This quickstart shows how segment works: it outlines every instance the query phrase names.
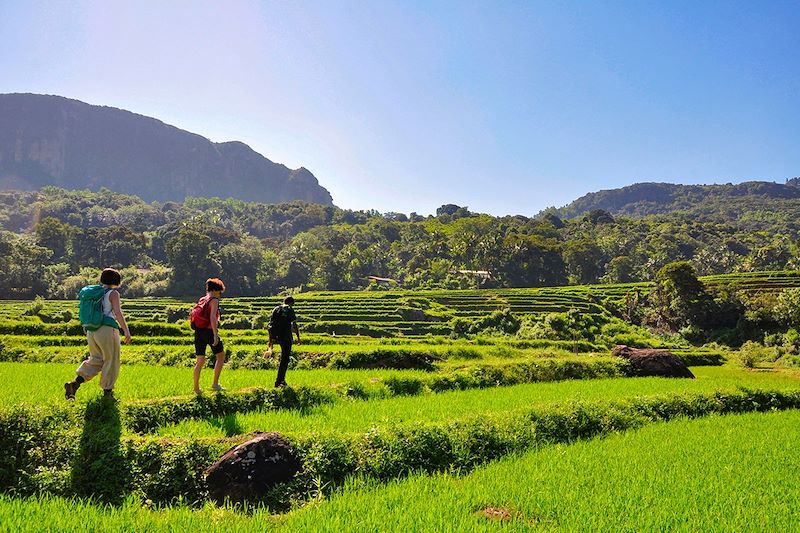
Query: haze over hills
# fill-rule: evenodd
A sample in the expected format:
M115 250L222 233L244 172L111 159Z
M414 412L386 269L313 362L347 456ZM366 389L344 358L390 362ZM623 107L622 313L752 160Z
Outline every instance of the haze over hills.
M589 193L558 209L547 210L563 218L572 218L600 209L615 215L642 216L671 213L678 211L698 211L708 207L739 208L745 211L750 211L771 205L776 208L785 200L800 199L800 178L792 178L784 184L772 182L752 181L735 184L688 185L664 183L638 183L625 187Z
M58 96L31 94L0 94L0 189L34 190L50 184L69 189L97 189L104 187L120 192L135 194L148 201L181 201L187 196L212 197L217 196L269 203L297 200L332 205L332 196L307 168L291 169L269 160L239 141L215 143L199 135L185 131L155 119L112 107L98 106Z

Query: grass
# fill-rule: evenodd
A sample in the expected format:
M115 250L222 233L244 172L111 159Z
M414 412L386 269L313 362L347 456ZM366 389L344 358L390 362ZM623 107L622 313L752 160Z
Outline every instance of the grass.
M633 432L573 444L548 447L490 464L464 477L448 475L420 476L378 487L343 490L326 503L292 512L282 524L287 530L386 531L526 531L793 531L800 522L800 482L795 474L800 468L800 456L793 451L800 434L800 411L739 415L658 424ZM493 520L483 512L492 509Z
M256 430L289 433L328 432L363 432L373 428L420 422L445 421L483 415L492 415L527 408L537 404L562 403L579 400L611 399L672 393L693 392L707 392L744 386L756 388L798 388L800 382L795 375L773 372L755 372L729 367L694 367L696 380L657 378L625 378L565 381L451 392L429 395L394 398L364 402L342 402L315 407L305 411L270 411L233 414L221 419L189 420L159 429L162 436L193 438L229 436L223 428L236 427L242 433Z
M800 411L721 416L651 425L632 432L566 445L548 446L484 466L463 477L449 474L415 476L381 485L356 478L327 500L321 499L276 519L259 508L246 513L207 505L196 511L182 506L152 509L131 498L119 507L99 505L90 501L41 496L20 500L0 494L0 525L7 531L72 530L98 528L105 530L176 531L424 531L792 531L800 519L800 484L795 473L800 469L800 456L792 451L800 437Z
M0 383L5 384L0 391L0 407L22 403L35 404L61 403L65 401L63 395L63 383L74 378L77 364L33 363L14 363L0 362ZM115 394L123 401L192 394L192 370L186 368L131 366L122 365ZM423 377L426 372L411 370L339 370L318 369L314 370L292 370L286 375L292 385L302 385L322 387L353 382L361 384L367 388L390 376ZM236 370L224 369L220 381L229 391L249 387L271 387L275 382L276 370ZM76 401L84 403L100 394L100 389L94 380L81 386ZM212 369L204 369L201 379L201 386L209 390L212 377Z

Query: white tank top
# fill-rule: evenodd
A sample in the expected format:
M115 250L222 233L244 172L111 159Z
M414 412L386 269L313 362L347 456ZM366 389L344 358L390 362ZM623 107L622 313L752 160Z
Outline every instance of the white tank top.
M114 314L112 305L110 301L110 296L112 292L117 292L114 290L109 290L104 294L103 301L103 314L108 317L116 319Z

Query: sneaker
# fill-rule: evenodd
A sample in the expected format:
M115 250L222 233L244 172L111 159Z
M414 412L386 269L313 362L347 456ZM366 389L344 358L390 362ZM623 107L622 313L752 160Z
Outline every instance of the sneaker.
M75 400L75 395L77 388L76 384L72 382L64 382L65 396L66 400Z
M285 382L277 383L276 382L275 387L278 388L285 388L288 386L286 382L284 381Z
M218 384L214 385L213 384L211 388L213 391L220 392L227 390L222 386Z
M114 391L112 390L104 390L103 399L105 402L118 403L119 403L119 399L114 395Z

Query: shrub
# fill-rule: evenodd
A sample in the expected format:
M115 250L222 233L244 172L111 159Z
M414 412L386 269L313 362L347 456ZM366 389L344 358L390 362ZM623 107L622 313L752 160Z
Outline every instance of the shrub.
M545 406L513 414L427 424L416 424L371 430L362 434L312 434L287 436L303 467L294 480L278 488L286 495L284 501L302 500L321 486L331 489L356 472L368 479L386 480L414 472L465 470L505 455L549 443L564 443L683 417L800 408L800 392L740 390L733 392L647 397L611 402L577 402L566 405ZM130 494L159 505L181 502L199 505L208 497L203 472L225 450L249 437L244 435L231 439L203 439L192 441L172 441L160 438L120 436L113 404L101 400L85 409L15 407L0 412L0 490L19 496L43 493L63 495L88 494L106 502L119 502ZM77 477L71 475L72 467L79 467Z
M175 398L141 401L127 405L123 411L123 417L127 426L135 432L150 432L161 426L187 419L218 417L234 413L253 411L259 409L306 409L316 405L333 401L333 394L320 390L307 387L268 389L255 388L234 393L216 394L212 397L199 396L190 398Z
M172 323L176 323L184 320L188 321L190 311L188 307L184 307L166 306L165 313L167 322Z
M740 348L737 354L737 357L741 365L747 368L753 368L760 362L762 362L768 359L775 353L774 349L771 349L753 341L746 341Z
M441 361L440 357L430 353L406 349L393 350L379 349L375 349L364 352L343 352L332 357L328 366L337 369L346 369L359 368L364 369L377 368L408 369L435 370L435 361Z
M384 382L393 395L399 396L414 395L420 394L424 390L425 385L422 379L418 378L391 376L384 380Z
M45 308L46 302L42 296L36 296L29 306L27 310L22 314L29 316L38 316Z

